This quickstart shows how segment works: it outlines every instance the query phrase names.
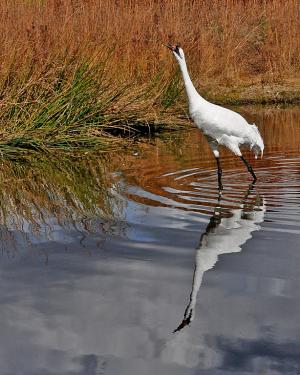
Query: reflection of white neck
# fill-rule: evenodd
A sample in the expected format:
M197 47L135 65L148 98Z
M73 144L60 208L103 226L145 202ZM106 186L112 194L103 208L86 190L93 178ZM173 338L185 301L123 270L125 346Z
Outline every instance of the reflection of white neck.
M260 207L261 211L250 211L251 218L243 219L243 210L241 209L232 210L232 216L228 218L223 217L219 219L220 221L212 230L208 230L209 226L207 228L206 232L202 236L198 247L196 251L195 267L193 279L192 290L190 296L190 301L185 312L185 318L190 316L191 320L194 318L197 295L202 282L204 272L213 268L217 261L220 254L237 252L241 252L241 247L246 241L252 237L251 233L256 230L260 230L260 226L256 224L262 222L263 220L265 209L264 205ZM215 218L217 214L213 214Z
M202 98L195 88L193 84L189 75L186 62L184 56L181 58L177 58L183 78L189 102L190 108L191 108L197 104L199 105L200 102L206 103L205 99Z

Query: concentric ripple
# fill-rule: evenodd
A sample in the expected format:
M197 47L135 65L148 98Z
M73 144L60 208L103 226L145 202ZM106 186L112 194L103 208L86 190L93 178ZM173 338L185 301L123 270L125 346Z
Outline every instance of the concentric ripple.
M226 211L238 208L254 200L258 196L263 197L268 213L268 222L273 223L271 227L275 230L300 233L300 225L298 220L300 213L299 201L300 195L300 157L290 156L275 156L267 155L263 160L255 161L255 170L259 180L255 184L251 183L251 177L246 169L241 167L235 167L235 157L226 158L223 168L223 184L224 188L220 196L217 187L216 169L211 167L194 167L175 170L170 170L170 166L165 165L165 171L159 169L157 174L155 168L148 170L143 169L143 179L137 174L134 179L136 184L128 184L126 190L126 197L143 205L167 207L198 212L204 215L211 215L217 205L221 207ZM132 176L135 173L131 170L129 174Z

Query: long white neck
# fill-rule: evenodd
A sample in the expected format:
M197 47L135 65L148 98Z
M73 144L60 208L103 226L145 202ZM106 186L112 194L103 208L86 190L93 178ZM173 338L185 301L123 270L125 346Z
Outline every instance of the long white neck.
M190 106L191 107L200 103L201 102L207 102L200 95L195 88L192 82L188 71L186 62L184 56L182 59L178 59L178 61L183 78Z

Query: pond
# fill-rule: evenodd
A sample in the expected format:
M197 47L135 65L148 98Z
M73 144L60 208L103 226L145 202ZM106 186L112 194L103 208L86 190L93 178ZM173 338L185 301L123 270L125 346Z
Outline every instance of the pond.
M79 158L49 158L37 157L11 162L2 159L0 177L0 241L1 251L0 274L0 330L0 374L5 375L62 375L210 374L300 374L300 245L300 110L296 108L278 109L242 108L242 112L259 126L266 145L263 159L254 159L248 154L259 180L254 184L242 161L225 150L221 152L224 191L218 195L215 161L204 138L196 129L167 134L131 145L127 153L96 157L84 155Z

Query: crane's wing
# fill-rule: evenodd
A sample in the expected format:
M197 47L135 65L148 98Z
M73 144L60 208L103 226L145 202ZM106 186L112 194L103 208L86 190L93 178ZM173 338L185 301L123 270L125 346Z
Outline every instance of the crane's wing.
M211 103L207 103L210 105L206 105L205 111L201 108L194 111L191 115L195 123L203 132L208 138L216 140L220 144L225 146L232 150L235 154L240 155L239 146L242 145L247 145L250 149L254 149L255 154L263 152L264 146L262 138L256 125L251 125L238 113L226 108L221 107Z

